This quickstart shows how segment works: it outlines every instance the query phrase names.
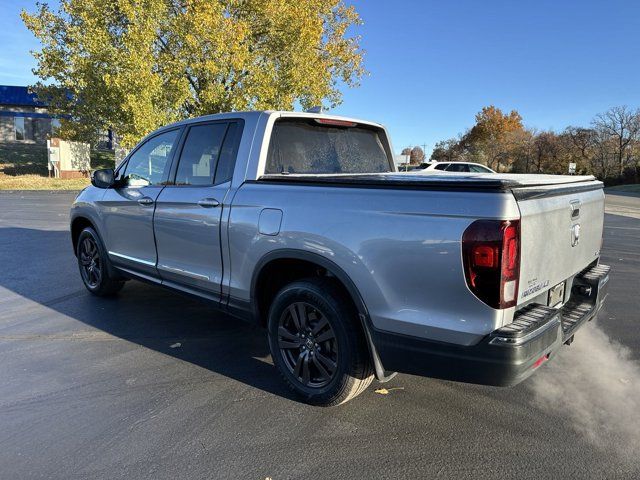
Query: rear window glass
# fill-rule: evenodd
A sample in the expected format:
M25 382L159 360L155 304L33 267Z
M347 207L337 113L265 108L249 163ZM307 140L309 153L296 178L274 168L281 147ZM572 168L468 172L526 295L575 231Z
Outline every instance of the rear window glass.
M488 173L491 171L483 167L475 165L469 165L470 170L471 172L482 173Z
M467 166L469 165L452 163L449 167L447 167L446 171L451 172L469 172L469 167Z
M390 171L391 169L385 147L379 130L357 126L352 127L320 125L313 121L297 121L282 120L275 123L272 134L265 173L270 174L290 173L295 174L377 173Z

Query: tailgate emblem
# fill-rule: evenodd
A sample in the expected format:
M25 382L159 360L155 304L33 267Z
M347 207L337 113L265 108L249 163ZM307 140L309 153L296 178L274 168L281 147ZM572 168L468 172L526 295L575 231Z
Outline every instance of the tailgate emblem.
M576 224L572 226L571 231L571 246L574 247L578 245L580 236L580 225Z

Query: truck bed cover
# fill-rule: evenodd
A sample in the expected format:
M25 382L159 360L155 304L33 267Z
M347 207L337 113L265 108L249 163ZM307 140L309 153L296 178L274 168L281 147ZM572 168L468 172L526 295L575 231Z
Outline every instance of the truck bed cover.
M477 173L435 174L390 172L386 173L341 174L276 174L264 175L259 178L258 182L296 183L311 185L341 186L381 188L443 189L493 191L511 191L517 189L522 189L520 197L531 198L535 197L568 193L570 191L584 191L602 188L603 184L591 176L547 175L541 174L509 174Z

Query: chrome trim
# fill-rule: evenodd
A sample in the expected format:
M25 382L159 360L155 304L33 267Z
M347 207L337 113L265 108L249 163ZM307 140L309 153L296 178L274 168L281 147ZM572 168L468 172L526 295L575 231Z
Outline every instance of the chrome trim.
M127 255L111 251L107 251L110 256L113 256L145 265L154 267L156 266L155 262L151 262L134 257Z
M221 204L220 203L219 201L213 198L204 198L197 202L198 205L202 207L207 208L217 207Z
M543 333L550 328L555 326L559 326L561 323L559 316L555 316L552 320L523 336L514 338L510 337L503 337L497 336L491 339L492 340L488 343L497 345L506 346L520 345Z
M160 264L158 267L159 269L179 274L191 277L197 279L201 280L210 281L210 277L209 276L196 273L181 269Z

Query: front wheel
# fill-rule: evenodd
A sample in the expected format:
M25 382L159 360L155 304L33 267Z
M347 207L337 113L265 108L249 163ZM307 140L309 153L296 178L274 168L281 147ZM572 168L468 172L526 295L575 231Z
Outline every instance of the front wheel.
M85 286L89 292L98 296L106 296L116 294L124 285L124 281L112 278L110 275L107 255L97 234L91 227L87 227L80 234L77 241L76 254L81 277Z
M324 406L335 406L346 402L363 392L373 379L372 367L363 333L354 309L350 302L330 280L321 278L310 278L287 285L278 293L271 306L268 319L269 345L274 363L291 389L310 404Z

